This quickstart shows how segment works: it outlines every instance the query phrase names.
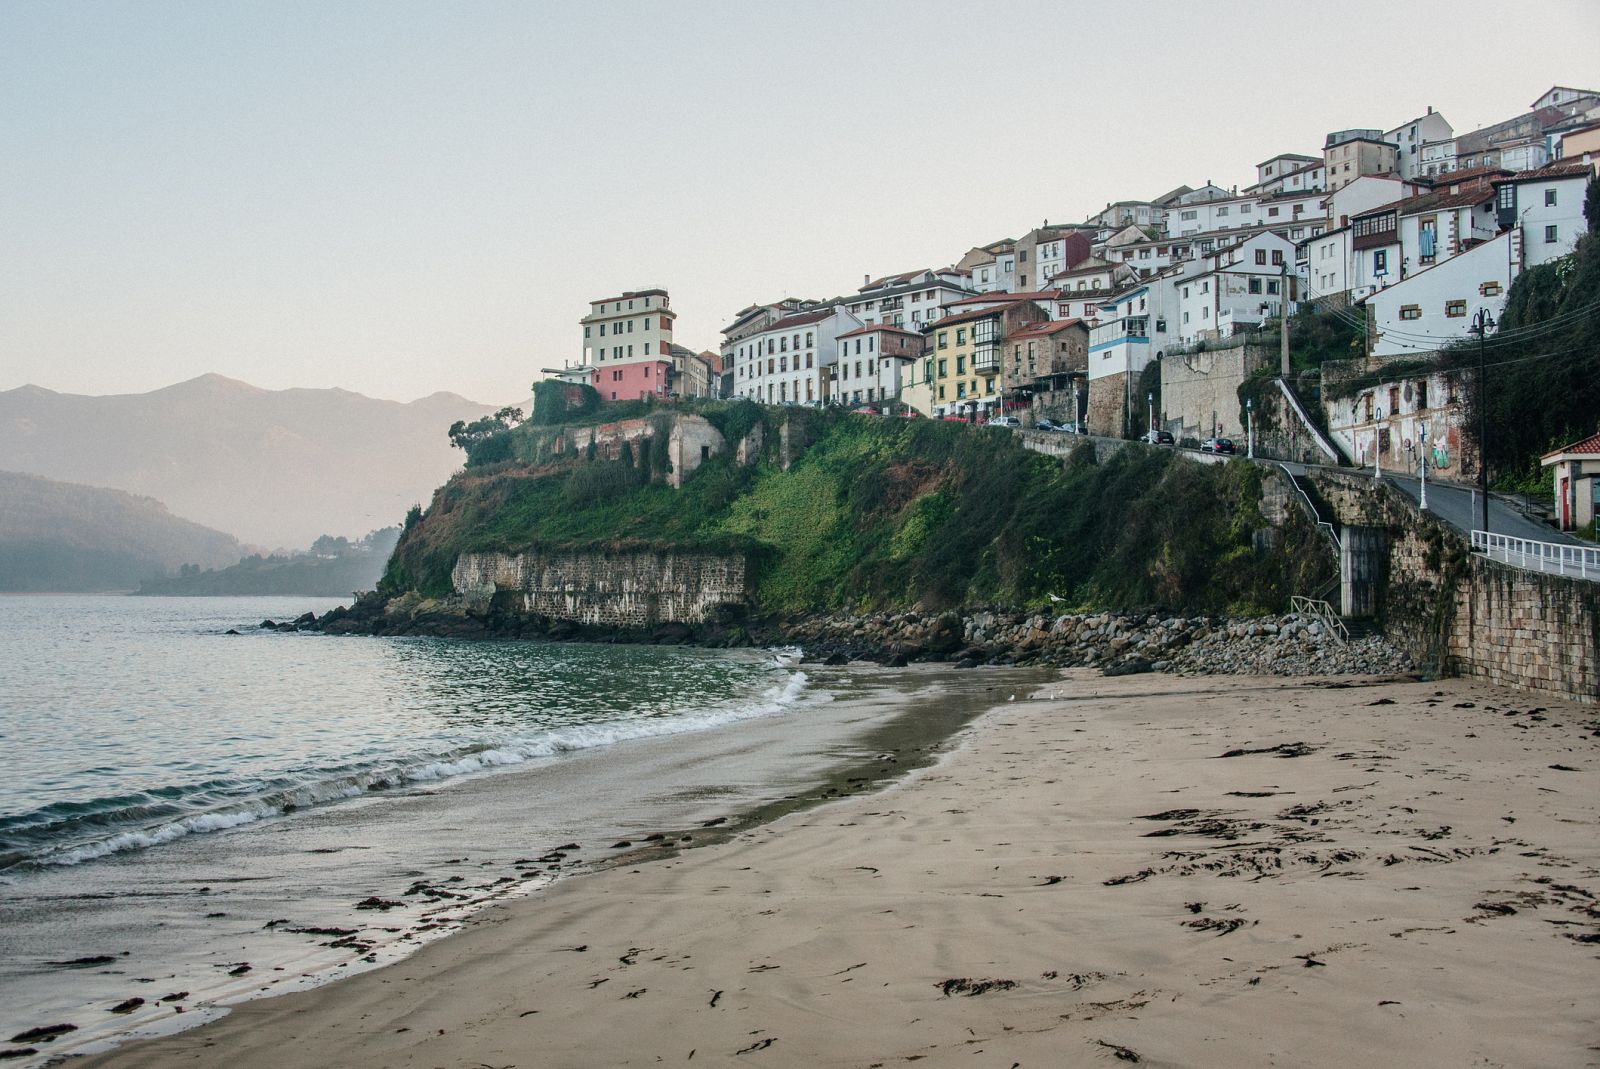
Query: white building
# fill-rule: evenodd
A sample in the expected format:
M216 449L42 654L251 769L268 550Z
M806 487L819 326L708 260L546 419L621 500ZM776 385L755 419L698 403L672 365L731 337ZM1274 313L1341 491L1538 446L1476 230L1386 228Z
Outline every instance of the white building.
M1430 106L1425 114L1400 125L1384 134L1383 139L1396 146L1395 165L1399 177L1410 180L1426 173L1423 149L1426 144L1454 140L1453 126Z
M1324 203L1327 222L1330 228L1347 226L1355 216L1415 195L1425 187L1398 178L1386 176L1365 175L1343 186L1338 190L1326 196Z
M1313 238L1307 239L1297 245L1297 270L1307 300L1347 295L1351 288L1349 277L1351 258L1351 227L1343 226Z
M1444 345L1467 337L1476 312L1483 308L1499 320L1513 276L1520 268L1520 232L1510 230L1366 296L1360 302L1370 310L1373 328L1371 355L1381 357L1409 355L1432 352Z
M876 279L867 278L858 293L842 302L849 311L866 323L879 323L916 330L937 320L950 302L971 295L972 291L952 280L959 276L924 269Z
M1583 207L1587 186L1596 173L1593 165L1572 161L1494 181L1496 220L1500 227L1521 227L1524 266L1537 266L1572 252L1578 239L1586 230Z
M1145 367L1163 354L1170 340L1172 281L1163 277L1141 284L1117 296L1101 308L1099 322L1090 328L1088 355L1088 421L1091 434L1121 435L1131 403L1132 390Z
M828 400L840 335L864 325L862 321L841 306L826 306L785 317L736 344L734 358L733 394L768 404L820 404Z
M590 303L591 312L580 320L583 333L583 364L588 367L614 367L632 361L657 361L669 358L676 313L671 311L668 293L663 288L629 292Z
M1283 181L1288 175L1305 171L1309 165L1319 165L1323 163L1322 157L1293 153L1284 153L1257 164L1257 183L1253 191L1264 191L1266 186L1275 185L1281 190Z
M900 398L902 389L912 383L914 367L923 357L926 337L920 333L882 324L869 324L839 335L837 364L832 380L831 400L844 404L875 404Z
M1204 339L1230 337L1240 329L1258 326L1264 319L1280 314L1287 294L1283 292L1294 265L1295 244L1273 233L1264 232L1216 254L1172 280L1177 292L1175 323L1171 324L1171 332L1185 345Z

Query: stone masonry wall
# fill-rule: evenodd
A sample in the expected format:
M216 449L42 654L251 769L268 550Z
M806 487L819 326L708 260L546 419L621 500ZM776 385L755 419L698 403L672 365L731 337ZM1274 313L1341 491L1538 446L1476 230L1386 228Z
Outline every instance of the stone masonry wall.
M742 555L718 555L675 552L623 551L561 552L462 554L451 575L456 593L467 597L508 590L520 595L518 607L525 613L595 626L645 628L668 622L699 623L713 607L726 604L747 605L750 599L748 560Z
M1461 532L1417 508L1412 500L1367 476L1319 470L1308 478L1343 523L1384 529L1389 536L1388 571L1382 594L1381 617L1387 638L1419 663L1441 674L1456 674L1576 701L1600 702L1600 583L1526 571L1474 556Z
M1216 435L1230 437L1243 444L1246 430L1241 422L1238 389L1256 368L1264 365L1268 356L1275 360L1277 355L1262 347L1242 345L1237 347L1167 355L1161 361L1161 409L1159 427L1172 432L1175 437L1201 440Z
M1091 435L1120 438L1124 431L1124 416L1128 383L1128 373L1123 372L1089 380L1086 423Z
M1456 625L1449 634L1449 656L1462 672L1499 685L1515 686L1587 702L1600 702L1600 584L1523 570L1481 558L1472 559L1472 581L1457 588L1454 608Z

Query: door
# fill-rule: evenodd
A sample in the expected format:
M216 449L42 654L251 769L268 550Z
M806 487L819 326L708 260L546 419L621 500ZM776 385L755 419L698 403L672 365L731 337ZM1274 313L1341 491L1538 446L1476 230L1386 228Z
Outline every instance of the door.
M1560 524L1560 530L1572 530L1571 501L1571 494L1568 476L1564 475L1559 478Z

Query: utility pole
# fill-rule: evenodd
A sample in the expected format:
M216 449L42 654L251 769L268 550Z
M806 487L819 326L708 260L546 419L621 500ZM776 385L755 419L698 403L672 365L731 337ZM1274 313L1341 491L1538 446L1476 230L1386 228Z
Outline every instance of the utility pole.
M1428 436L1426 424L1422 424L1420 431L1420 475L1421 479L1420 502L1420 508L1423 512L1428 510L1426 474L1427 470L1427 440Z
M1147 394L1147 437L1154 433L1153 406L1153 391Z
M1289 346L1288 342L1289 322L1288 310L1289 304L1289 282L1288 265L1285 257L1280 277L1280 374L1286 380L1290 374Z
M1486 333L1496 325L1493 317L1487 308L1480 307L1474 317L1472 330L1480 339L1477 390L1479 459L1478 464L1478 487L1480 503L1480 529L1487 535L1489 528L1489 510L1487 476L1486 419L1486 365L1485 361Z
M1247 412L1247 455L1249 459L1254 459L1253 414L1253 398L1247 398L1246 404Z
M1375 408L1374 437L1374 446L1375 466L1374 481L1381 481L1381 458L1382 444L1381 437L1383 412L1381 406Z

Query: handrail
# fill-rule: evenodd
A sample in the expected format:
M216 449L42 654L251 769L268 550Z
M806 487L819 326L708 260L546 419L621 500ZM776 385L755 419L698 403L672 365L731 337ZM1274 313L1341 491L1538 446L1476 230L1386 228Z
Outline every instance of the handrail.
M1472 550L1493 559L1516 567L1600 581L1600 546L1594 547L1543 542L1473 529L1470 536Z
M1312 420L1292 388L1281 376L1274 380L1280 392L1296 414L1318 448L1322 452L1337 466L1341 463L1341 458L1332 442Z
M1332 606L1327 602L1294 594L1291 598L1291 611L1303 615L1310 616L1324 627L1342 644L1347 644L1349 640L1349 632L1344 622L1333 610Z
M1304 503L1305 508L1318 528L1324 529L1324 533L1329 537L1335 547L1342 551L1342 542L1334 526L1321 518L1314 503L1285 463L1278 461L1278 466L1282 469L1290 484L1300 496Z

